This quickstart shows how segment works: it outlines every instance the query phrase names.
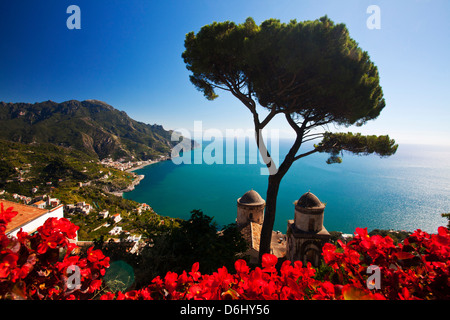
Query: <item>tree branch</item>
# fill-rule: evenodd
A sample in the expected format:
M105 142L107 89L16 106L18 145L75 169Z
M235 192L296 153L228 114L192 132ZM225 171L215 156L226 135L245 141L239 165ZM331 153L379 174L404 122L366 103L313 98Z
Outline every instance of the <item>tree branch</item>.
M304 118L302 125L300 126L294 121L289 113L284 112L287 120L290 125L295 131L297 136L295 141L285 158L279 167L278 173L283 176L289 169L295 160L295 156L300 148L303 141L303 137L307 124L309 121L308 117Z
M267 124L278 112L273 109L262 123L260 122L258 114L256 110L256 105L255 101L251 97L251 90L247 87L248 91L247 95L239 90L244 86L242 86L246 81L246 79L242 79L237 83L229 79L224 78L226 81L223 82L228 86L230 92L244 104L251 112L253 116L254 125L256 142L259 151L271 175L276 174L278 170L269 152L268 151L262 136L262 130Z
M297 134L298 137L299 135L303 136L304 131L306 124L306 119L304 119L304 120L301 127L299 127L297 123L293 120L290 114L286 112L283 113L285 113L285 117L290 126L292 127Z
M250 93L248 96L243 93L239 90L241 86L232 79L228 79L225 75L220 75L220 81L226 85L231 93L243 103L252 113L254 117L254 118L258 116L256 110L256 106L255 101L251 98ZM259 119L258 121L258 129L259 127Z
M306 142L314 140L321 138L321 135L323 138L323 134L318 134L318 136L309 138L308 139L304 139L307 137L305 135L303 141L304 142ZM309 136L311 136L310 134Z
M314 149L310 151L296 156L294 157L294 161L295 161L304 157L308 156L317 152L319 152L319 149Z
M222 87L223 86L216 85L212 83L211 84L212 87L226 91L232 91L228 88Z
M278 111L273 108L267 117L262 121L260 125L261 125L261 129L265 127L273 118L275 115L280 113L283 111L278 110Z

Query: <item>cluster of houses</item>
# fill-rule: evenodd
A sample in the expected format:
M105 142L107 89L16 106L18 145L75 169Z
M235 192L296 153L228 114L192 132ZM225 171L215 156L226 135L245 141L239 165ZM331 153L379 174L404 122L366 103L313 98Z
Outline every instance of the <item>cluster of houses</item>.
M93 208L91 205L83 201L75 204L71 204L65 205L65 210L67 214L73 214L78 213L89 214ZM123 230L122 226L116 225L107 233L112 236L117 236L122 234L122 233L126 235L125 241L128 241L138 243L142 236L140 235L132 235L128 232ZM98 212L98 216L103 219L110 218L110 222L114 224L118 223L122 220L122 216L118 213L111 215L110 214L109 210L103 210ZM136 209L139 214L144 211L153 209L147 204L143 203ZM110 225L109 223L105 223L98 228L105 227L109 227Z
M132 235L127 231L123 230L122 226L116 225L107 233L112 236L117 236L122 234L126 236L125 241L130 242L135 244L129 249L131 253L139 251L139 242L143 235ZM109 217L114 224L120 222L122 219L121 215L117 213L111 216L109 214L109 210L103 210L98 213L99 217L105 219ZM144 210L152 209L151 207L144 203L137 209L140 214ZM106 223L99 227L108 227L111 225L108 223Z
M125 161L124 159L120 159L116 161L110 158L106 158L102 160L101 159L101 164L105 166L114 168L123 171L129 170L135 168L142 167L159 161L163 161L169 159L169 158L170 157L161 155L158 159L154 160L138 161Z
M133 162L129 161L125 162L119 161L115 161L110 158L106 158L101 161L101 164L105 166L114 168L119 170L124 171L131 169L136 166L142 165L142 163L141 161L137 162Z
M12 198L19 203L20 203L32 206L40 209L53 208L58 207L61 203L60 199L54 198L53 198L47 195L42 195L34 197L30 197L22 195L16 193L12 193ZM6 193L5 190L1 190L0 195L4 195Z
M27 196L16 194L18 193L15 193L11 195L14 199L15 200L21 203L26 204L30 204L32 202L33 198ZM0 193L0 195L4 195L6 192L5 190L1 190Z
M91 211L93 208L92 206L84 201L73 204L66 204L64 207L65 212L68 214L82 213L86 215L88 215Z
M33 203L32 205L38 208L44 209L47 207L51 207L53 208L58 206L62 203L61 202L60 200L56 198L52 198L48 196L46 196L46 197ZM40 198L39 196L38 198Z

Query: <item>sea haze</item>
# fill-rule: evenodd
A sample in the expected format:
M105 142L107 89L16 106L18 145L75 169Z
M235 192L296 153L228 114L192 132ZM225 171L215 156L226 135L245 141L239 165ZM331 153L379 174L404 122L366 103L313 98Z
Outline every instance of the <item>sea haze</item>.
M447 225L447 220L441 217L441 213L450 212L450 161L450 147L410 145L399 145L397 153L393 156L384 159L374 155L366 156L357 156L345 153L341 164L326 165L328 154L315 154L296 161L281 182L277 205L277 213L274 229L286 233L287 221L294 218L294 202L304 193L310 191L326 204L324 224L328 231L340 231L346 233L353 233L356 227L367 227L369 231L373 229L392 229L413 231L417 229L435 233L438 226ZM212 154L223 159L224 164L194 164L194 154L206 156L211 154L212 146L210 141L203 141L202 147L184 154L191 156L191 164L175 164L170 160L150 165L135 172L145 175L145 179L132 191L124 194L125 198L149 204L158 214L188 219L193 209L200 209L215 220L219 227L236 221L236 200L250 189L254 189L265 199L268 176L260 173L265 166L255 151L254 142L246 141L244 154L237 152L239 143L235 141L227 150L234 150L234 164L230 164L230 154L226 155L226 142L223 143L223 156L218 152ZM292 141L281 140L279 144L280 160L290 148ZM303 151L309 151L313 145L304 146Z

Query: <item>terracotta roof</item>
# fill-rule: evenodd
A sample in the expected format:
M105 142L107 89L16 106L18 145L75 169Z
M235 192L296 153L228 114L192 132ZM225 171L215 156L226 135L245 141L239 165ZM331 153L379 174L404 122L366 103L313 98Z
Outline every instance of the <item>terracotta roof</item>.
M260 241L261 231L263 226L257 223L251 222L250 223L245 226L245 227L241 229L241 233L246 242L250 244L250 247L256 250L257 251L259 251Z
M10 207L13 207L18 213L11 221L7 226L6 233L16 229L22 226L28 222L34 220L42 215L50 211L42 209L35 207L21 204L5 200L0 200L0 203L2 203L5 210Z

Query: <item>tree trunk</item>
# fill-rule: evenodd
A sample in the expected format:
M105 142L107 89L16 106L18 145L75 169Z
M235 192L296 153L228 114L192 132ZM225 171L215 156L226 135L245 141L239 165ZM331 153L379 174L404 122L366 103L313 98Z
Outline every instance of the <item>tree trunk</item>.
M263 254L270 253L272 234L276 213L277 198L280 184L282 179L289 169L295 160L295 156L301 145L303 133L303 130L297 137L297 138L283 162L275 174L269 175L267 192L266 197L266 204L264 216L264 220L261 233L260 241L259 260L259 264L261 264Z
M296 140L278 169L276 167L267 151L265 144L261 135L261 131L262 129L259 124L258 115L254 112L254 120L257 146L269 170L270 175L269 175L267 192L266 197L266 204L264 216L264 220L261 232L260 240L259 259L259 264L261 264L263 254L270 253L272 234L275 219L277 198L280 184L282 179L289 169L295 160L295 156L301 145L306 125L309 120L305 119L301 127L300 127L294 122L289 114L285 115L288 121L297 134Z
M269 178L266 199L266 204L264 216L264 220L262 228L260 240L259 259L260 264L262 260L262 255L266 253L270 253L272 234L275 219L277 199L280 183L283 175L280 174L270 175Z

